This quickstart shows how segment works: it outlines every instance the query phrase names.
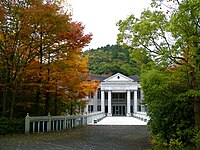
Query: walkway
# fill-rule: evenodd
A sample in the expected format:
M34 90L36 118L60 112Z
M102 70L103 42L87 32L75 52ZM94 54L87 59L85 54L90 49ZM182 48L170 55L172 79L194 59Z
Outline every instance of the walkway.
M147 122L142 121L138 119L131 117L127 117L123 116L125 117L117 116L113 116L115 117L107 117L102 120L99 122L93 125L147 125Z
M119 150L147 150L153 148L149 142L149 138L147 130L147 126L140 124L137 119L129 117L107 117L100 122L95 125L91 125L79 127L73 129L69 129L65 131L57 132L44 133L24 135L12 135L0 136L0 149L3 150L62 150ZM110 120L114 124L114 119L116 125L108 125ZM129 125L134 122L141 125ZM128 125L119 125L124 123ZM99 125L103 123L105 125Z

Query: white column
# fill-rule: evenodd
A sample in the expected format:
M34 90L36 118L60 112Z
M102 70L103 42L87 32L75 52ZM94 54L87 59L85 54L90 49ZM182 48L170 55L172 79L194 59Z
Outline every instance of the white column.
M108 91L108 112L107 116L112 116L111 107L111 91Z
M131 116L130 109L130 91L127 91L127 116Z
M134 113L137 113L137 91L134 91Z
M104 91L101 91L101 112L104 112L105 114L105 95Z

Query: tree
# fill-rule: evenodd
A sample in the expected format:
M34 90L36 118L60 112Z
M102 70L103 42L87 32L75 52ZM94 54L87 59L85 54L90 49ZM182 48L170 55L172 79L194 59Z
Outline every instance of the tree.
M10 114L12 118L15 100L17 91L18 91L19 83L21 82L23 75L23 73L26 69L27 65L35 56L35 49L31 47L29 43L24 44L26 42L22 40L20 35L22 27L23 21L20 21L20 18L22 18L22 13L24 5L24 3L7 1L1 1L1 9L2 13L1 18L1 23L0 30L1 34L0 49L1 68L2 72L4 72L1 79L1 83L5 83L3 84L7 85L3 87L3 113L7 112L6 111L6 103L10 105ZM19 13L14 13L14 12L18 12Z
M164 3L167 5L168 1L161 0L159 1L153 1L152 6L156 6L154 11L146 10L142 13L140 19L136 18L132 15L123 21L119 21L118 24L120 33L118 35L118 43L130 46L132 47L132 53L138 52L143 56L147 55L151 57L158 66L168 68L172 66L182 66L186 67L185 72L187 76L186 80L189 88L185 92L188 98L194 105L193 106L195 122L195 128L200 132L200 107L199 84L199 67L200 63L199 58L200 42L199 44L200 39L199 35L200 31L199 21L200 9L200 2L195 0L171 1L168 2L172 4L168 9L167 14L158 8L162 7Z
M189 89L187 81L187 74L185 73L186 65L181 67L171 68L166 69L164 68L155 67L142 73L142 77L141 83L143 90L145 94L145 101L148 105L148 114L151 119L148 123L151 134L153 138L152 143L159 146L168 146L172 147L175 146L181 148L193 144L193 140L195 136L194 127L195 124L192 99L185 94Z
M36 94L37 103L43 102L45 99L45 109L47 113L50 107L51 95L53 93L58 93L58 89L62 91L61 86L64 91L69 90L70 85L68 81L73 80L72 84L76 83L77 86L83 82L87 81L87 76L84 77L79 74L87 74L85 60L80 58L82 54L82 49L91 39L91 34L83 34L84 27L81 23L72 21L70 14L63 12L61 7L57 5L57 1L28 0L29 1L8 1L4 0L0 2L0 14L1 12L0 21L0 56L1 62L0 66L1 72L1 81L2 85L1 89L3 93L2 110L3 114L9 112L11 118L13 115L16 102L16 98L21 90L28 86L36 90Z

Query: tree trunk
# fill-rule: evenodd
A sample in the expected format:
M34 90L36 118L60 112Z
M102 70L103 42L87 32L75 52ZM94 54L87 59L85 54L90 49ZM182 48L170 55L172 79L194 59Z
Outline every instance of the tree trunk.
M57 102L58 104L57 99L57 93L56 91L54 102L54 114L57 115L58 113L58 109Z
M10 101L9 95L12 94L8 92L10 92L10 70L8 69L4 72L6 72L5 75L6 81L5 86L5 90L3 92L3 104L2 108L3 106L2 111L2 115L5 116L6 116L7 109L8 110L10 110L10 106L9 108L8 105Z
M12 94L11 103L10 116L11 120L13 118L14 110L15 105L16 95L17 90L15 91L13 91Z
M70 103L70 115L74 114L73 113L73 105L71 101Z
M200 97L199 96L195 96L194 99L194 108L195 122L195 127L197 131L198 134L200 131ZM199 150L200 148L200 144L197 140L196 142L196 148Z
M195 96L194 99L194 108L195 122L195 126L198 131L200 131L200 97L199 96Z
M39 108L41 93L41 87L40 87L42 83L42 73L41 75L42 71L43 67L42 69L43 61L43 49L42 40L43 36L42 32L40 33L41 43L39 47L39 59L40 63L39 70L39 79L37 80L38 86L39 84L36 94L36 108Z
M194 108L195 122L195 126L198 131L200 131L200 97L198 96L194 96ZM198 83L196 75L197 74L194 68L192 68L191 78L192 78L191 82L191 86L192 90L197 91L198 91Z
M46 114L48 114L50 109L50 94L49 90L50 82L50 71L49 67L51 62L50 61L50 53L48 50L48 65L47 76L47 80L46 95L45 108Z
M197 96L195 95L193 100L194 104L194 111L195 125L195 129L198 131L196 132L200 132L200 96ZM191 89L195 91L198 91L198 84L197 77L197 73L194 68L195 67L191 67L192 72L191 73ZM197 141L196 146L197 147L195 148L200 149L200 142L199 144L197 140L196 143Z
M3 91L3 97L2 110L2 115L5 116L6 114L6 110L7 106L6 108L7 102L6 104L8 97L8 91L7 87L5 87L5 91Z
M45 107L45 113L48 114L50 109L49 110L50 106L50 93L48 92L46 92L46 96Z

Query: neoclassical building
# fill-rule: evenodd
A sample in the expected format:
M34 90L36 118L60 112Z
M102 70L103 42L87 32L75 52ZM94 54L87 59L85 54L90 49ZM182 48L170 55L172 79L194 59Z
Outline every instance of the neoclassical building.
M134 115L139 113L140 112L146 112L146 108L142 102L143 102L143 96L139 82L139 80L138 76L132 76L128 77L122 74L118 73L109 77L103 76L91 75L90 80L95 79L100 81L100 85L98 89L94 94L90 94L87 98L89 99L89 102L85 110L86 113L91 112L95 112L99 111L104 112L109 116L134 116Z

